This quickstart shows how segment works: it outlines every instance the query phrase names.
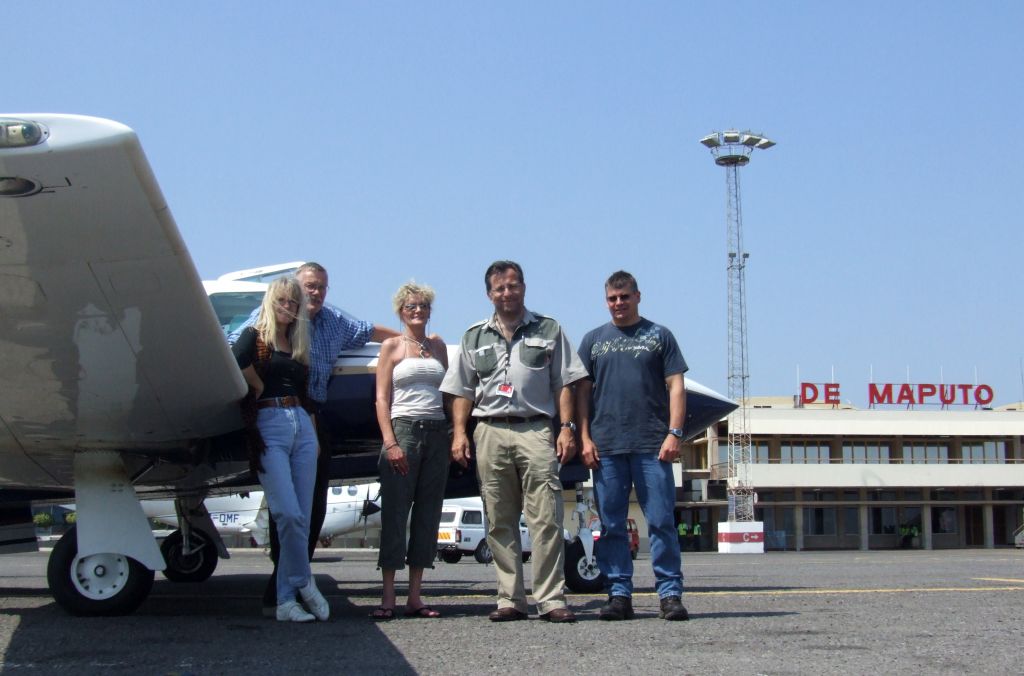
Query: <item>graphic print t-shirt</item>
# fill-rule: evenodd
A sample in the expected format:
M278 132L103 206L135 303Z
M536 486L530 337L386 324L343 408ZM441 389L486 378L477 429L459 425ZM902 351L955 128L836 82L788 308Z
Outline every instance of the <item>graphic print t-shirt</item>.
M668 376L684 373L689 369L673 335L668 329L642 318L638 323L628 327L617 327L610 322L586 334L581 342L578 353L594 383L592 397L590 419L591 436L601 454L614 454L634 452L658 452L668 432L669 400L665 380Z

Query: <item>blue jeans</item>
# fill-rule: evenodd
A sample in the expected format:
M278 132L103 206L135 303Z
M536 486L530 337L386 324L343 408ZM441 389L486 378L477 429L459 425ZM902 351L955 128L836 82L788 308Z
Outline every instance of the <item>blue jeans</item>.
M311 572L308 555L308 538L317 460L317 438L311 421L305 410L297 407L259 409L257 416L257 425L266 448L261 459L264 470L259 475L271 514L276 524L280 545L277 581L277 604L294 599L297 591L309 582Z
M682 595L683 580L674 515L675 487L671 463L659 461L656 453L627 453L601 456L599 468L593 472L593 481L603 533L597 544L597 559L600 570L606 574L609 595L631 597L633 589L632 581L633 567L627 536L626 521L631 487L635 486L639 504L648 523L651 560L659 598Z

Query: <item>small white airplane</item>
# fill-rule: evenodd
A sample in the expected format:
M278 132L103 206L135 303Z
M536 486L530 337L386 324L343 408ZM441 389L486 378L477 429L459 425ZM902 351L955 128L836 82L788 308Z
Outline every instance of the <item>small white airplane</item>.
M319 536L321 542L328 543L335 537L365 528L380 528L380 483L368 484L356 484L330 487L328 494L326 515ZM257 546L265 546L269 541L268 532L269 514L263 491L247 491L228 495L206 497L204 504L217 530L222 535L249 535ZM162 524L178 527L178 517L173 500L142 500L142 508L147 517Z
M140 504L140 498L175 498L184 552L227 558L228 554L203 503L207 495L253 488L238 403L247 389L221 328L246 309L204 288L134 131L118 122L76 115L28 113L0 117L0 553L37 549L30 503L45 500L77 503L76 526L57 542L48 562L47 579L54 598L65 610L78 615L118 615L132 612L147 598L156 570L174 569L192 560L163 556ZM331 479L376 479L381 439L373 408L377 346L371 345L338 356L322 419L330 434ZM698 434L737 406L729 399L688 380L686 435ZM446 492L451 498L477 493L474 469L452 471ZM259 301L263 290L258 269L223 283L250 285L242 293L250 311ZM590 474L577 462L563 467L562 484L581 482ZM181 124L182 146L198 140L194 124ZM220 299L228 301L227 320L214 307Z
M321 543L329 543L334 537L362 529L380 528L380 483L333 486L329 489L326 514L319 536ZM220 539L227 535L247 535L258 547L269 544L269 511L262 491L247 491L228 495L208 496L202 504ZM201 582L213 574L219 560L213 547L204 546L210 538L206 532L193 533L200 544L190 548L186 546L183 530L176 530L162 541L161 550L168 561L175 560L177 565L169 565L163 572L168 579L175 581ZM142 508L147 517L157 522L177 528L196 519L182 519L177 512L177 500L141 500Z

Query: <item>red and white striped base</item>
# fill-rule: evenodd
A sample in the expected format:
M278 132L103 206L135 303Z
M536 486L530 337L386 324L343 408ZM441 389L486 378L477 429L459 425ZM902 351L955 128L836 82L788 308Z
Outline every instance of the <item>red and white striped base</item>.
M764 537L763 522L719 522L718 527L718 553L764 553Z

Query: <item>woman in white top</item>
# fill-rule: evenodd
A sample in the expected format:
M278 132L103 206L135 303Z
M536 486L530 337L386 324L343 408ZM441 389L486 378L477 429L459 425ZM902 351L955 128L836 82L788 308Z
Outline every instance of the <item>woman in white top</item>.
M430 287L410 282L400 287L393 298L394 308L402 323L402 334L383 341L376 373L376 412L383 439L383 446L379 463L382 502L381 539L378 567L382 570L383 588L381 605L370 614L373 619L386 620L394 617L396 599L395 572L409 565L409 587L404 614L409 617L434 618L441 614L422 601L420 594L424 567L432 567L436 554L437 533L450 460L450 437L440 385L448 365L446 345L439 336L425 334L435 294ZM407 520L409 524L408 545L406 534Z

